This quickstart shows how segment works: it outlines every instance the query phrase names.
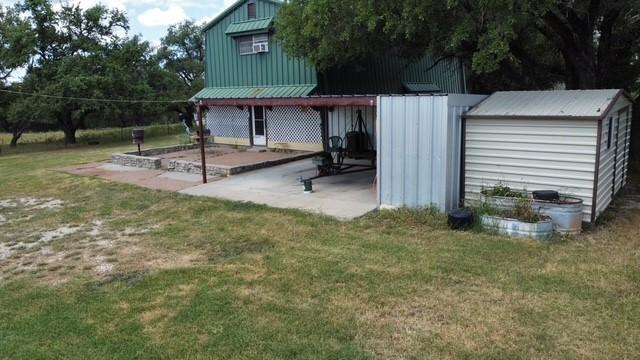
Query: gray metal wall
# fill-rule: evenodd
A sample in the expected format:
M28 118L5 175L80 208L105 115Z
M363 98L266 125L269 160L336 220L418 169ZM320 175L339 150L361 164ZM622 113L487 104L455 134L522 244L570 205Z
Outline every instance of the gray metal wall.
M458 95L408 96L379 96L378 101L377 136L378 152L378 200L380 207L409 207L414 208L435 207L442 211L449 210L458 206L460 185L461 115L471 107L483 100L487 96L471 95Z

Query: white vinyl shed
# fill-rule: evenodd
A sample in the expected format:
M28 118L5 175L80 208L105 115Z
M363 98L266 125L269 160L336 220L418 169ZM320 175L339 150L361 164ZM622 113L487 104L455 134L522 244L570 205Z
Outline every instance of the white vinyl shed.
M626 184L630 147L632 99L621 90L530 91L498 92L488 98L466 114L463 123L463 172L462 185L466 202L478 201L483 188L488 188L500 183L522 191L555 190L563 194L578 197L584 200L583 221L592 223L609 205L617 193Z

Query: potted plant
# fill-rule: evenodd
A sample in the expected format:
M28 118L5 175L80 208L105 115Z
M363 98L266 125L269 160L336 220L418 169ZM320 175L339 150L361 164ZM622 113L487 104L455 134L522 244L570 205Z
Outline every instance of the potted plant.
M551 238L553 231L553 223L551 218L541 214L533 209L532 199L527 197L522 197L515 200L513 209L503 209L497 208L485 203L482 207L482 213L480 217L481 224L484 229L513 237L526 237L538 240L545 240Z
M525 191L516 191L503 184L500 183L491 188L481 190L481 203L496 209L506 211L511 211L515 209L519 202L528 199L533 211L542 215L550 217L553 223L554 231L566 235L580 234L582 227L582 222L583 200L578 198L564 195L560 195L554 191L533 191L533 198L531 194ZM555 193L554 199L543 199L535 196L536 193Z
M518 199L528 198L528 194L525 192L516 191L501 183L497 183L494 187L481 190L481 202L495 208L502 210L513 210Z

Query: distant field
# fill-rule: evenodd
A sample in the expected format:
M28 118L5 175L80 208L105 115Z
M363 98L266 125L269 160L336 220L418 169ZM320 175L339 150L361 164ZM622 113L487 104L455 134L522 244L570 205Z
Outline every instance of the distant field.
M47 149L59 147L64 145L64 133L61 131L53 131L49 132L33 132L25 133L21 138L16 149L10 149L9 144L11 140L11 134L0 132L0 151L4 153L42 151ZM79 145L86 145L88 141L95 140L101 143L110 143L126 141L130 139L132 127L124 128L113 128L78 130L76 137ZM145 138L152 138L162 136L179 134L184 132L183 124L177 124L145 126Z

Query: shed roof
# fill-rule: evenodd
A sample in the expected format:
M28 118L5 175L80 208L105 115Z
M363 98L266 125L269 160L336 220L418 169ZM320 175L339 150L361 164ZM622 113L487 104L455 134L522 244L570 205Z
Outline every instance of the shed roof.
M542 118L547 119L589 119L598 120L604 117L617 100L624 92L618 89L604 89L602 90L566 90L544 91L520 91L496 92L465 115L466 118L511 118L534 119Z
M266 17L266 18L246 20L244 21L234 22L229 25L225 32L226 35L236 36L267 32L271 26L273 21L273 17Z

